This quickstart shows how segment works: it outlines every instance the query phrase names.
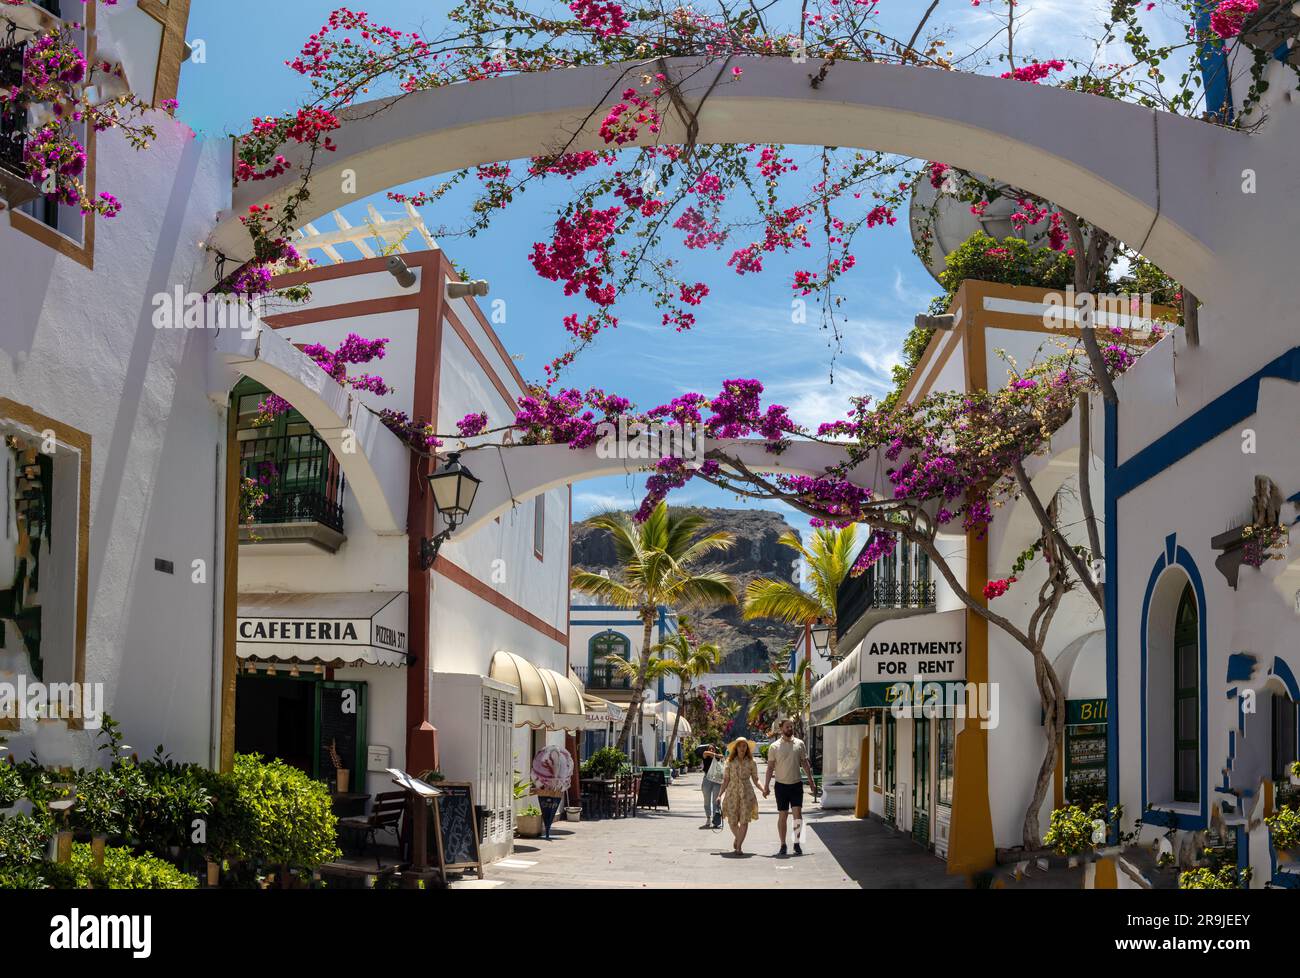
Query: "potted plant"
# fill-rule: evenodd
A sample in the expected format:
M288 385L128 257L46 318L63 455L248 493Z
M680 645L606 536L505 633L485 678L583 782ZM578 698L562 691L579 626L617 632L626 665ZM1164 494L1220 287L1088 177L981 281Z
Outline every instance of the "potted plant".
M525 838L537 838L541 836L543 828L542 819L542 813L539 807L530 804L516 814L516 835Z

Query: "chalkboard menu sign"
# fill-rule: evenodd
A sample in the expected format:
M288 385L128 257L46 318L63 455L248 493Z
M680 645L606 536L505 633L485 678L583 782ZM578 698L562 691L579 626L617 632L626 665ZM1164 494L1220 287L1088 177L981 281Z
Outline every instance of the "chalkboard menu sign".
M434 800L434 826L437 858L444 875L448 870L474 869L481 879L483 875L479 846L478 823L473 800L472 785L468 782L439 781L435 786L443 793Z

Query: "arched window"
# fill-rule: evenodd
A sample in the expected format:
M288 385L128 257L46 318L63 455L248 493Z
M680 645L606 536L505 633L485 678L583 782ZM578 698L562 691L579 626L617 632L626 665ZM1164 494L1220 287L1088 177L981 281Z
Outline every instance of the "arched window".
M615 655L625 660L630 660L630 641L625 635L608 629L592 637L589 642L589 675L587 683L589 688L602 689L619 689L631 687L630 678L620 675L608 660L609 656Z
M1199 767L1199 719L1200 711L1199 640L1199 619L1195 596L1189 583L1183 590L1175 620L1173 649L1174 653L1174 797L1176 801L1197 802L1200 796Z

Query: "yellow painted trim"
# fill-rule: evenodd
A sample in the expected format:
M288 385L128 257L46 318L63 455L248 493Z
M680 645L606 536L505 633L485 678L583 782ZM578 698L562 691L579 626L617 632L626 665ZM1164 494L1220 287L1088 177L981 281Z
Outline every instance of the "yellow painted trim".
M223 558L223 623L220 752L220 770L227 773L233 769L235 746L235 719L238 661L236 652L239 528L239 457L237 437L237 411L229 409L227 421L225 484L225 534Z
M176 98L179 87L181 67L184 62L186 41L185 34L190 14L191 0L169 0L165 3L155 0L138 0L138 8L162 26L152 104L156 106L162 101Z
M980 722L965 723L956 739L952 815L947 869L949 873L969 875L991 869L996 862L988 783L988 732ZM987 377L983 330L971 322L970 309L979 300L980 290L971 286L982 284L966 282L958 292L958 299L967 311L962 323L966 327L965 364L967 390L987 388ZM967 683L988 683L988 625L984 618L968 608L966 615ZM967 590L978 601L982 601L983 587L988 578L988 536L967 532Z
M79 451L77 566L75 597L74 660L74 680L81 686L85 682L88 606L88 582L91 500L91 457L92 439L90 434L37 412L28 406L0 396L0 417L39 431L53 431L58 442ZM17 719L0 720L0 729L18 729ZM82 723L78 718L68 722L72 729L81 729Z
M870 727L868 734L863 736L860 748L860 760L858 784L855 802L855 817L860 819L868 817L870 811L869 806L871 773L870 760Z
M1107 857L1099 860L1095 863L1093 889L1118 889L1117 865L1114 859Z

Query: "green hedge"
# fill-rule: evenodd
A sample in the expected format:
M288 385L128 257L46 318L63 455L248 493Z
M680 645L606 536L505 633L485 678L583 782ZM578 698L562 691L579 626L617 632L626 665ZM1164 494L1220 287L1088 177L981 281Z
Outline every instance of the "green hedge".
M148 854L135 856L126 848L106 848L103 866L94 867L91 846L87 844L73 844L70 864L51 867L51 881L56 889L148 889L152 890L197 888L197 880L163 859Z

